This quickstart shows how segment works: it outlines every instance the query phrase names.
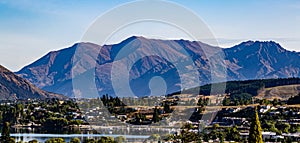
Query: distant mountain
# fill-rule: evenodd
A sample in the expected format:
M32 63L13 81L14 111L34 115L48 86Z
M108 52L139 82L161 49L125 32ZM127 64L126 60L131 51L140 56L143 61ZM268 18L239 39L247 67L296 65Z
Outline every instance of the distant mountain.
M25 99L32 98L30 99L36 98L40 99L51 98L66 98L65 96L47 92L40 89L36 87L26 80L16 75L12 72L0 65L0 100L5 100L10 99L8 100L21 99Z
M85 62L84 63L78 62L74 62L76 67L78 67L78 69L82 69L82 72L78 73L79 74L83 73L90 69L90 64L97 59L90 59L95 56L100 48L100 46L90 43L78 43L68 48L57 51L54 51L47 54L33 63L25 67L15 74L17 74L26 79L38 87L44 90L61 94L70 96L73 95L72 74L72 64L73 66L72 59L74 54L77 48L81 46L86 48L87 51L83 58Z
M165 80L167 93L171 93L177 91L182 88L192 88L199 79L201 85L212 82L212 75L221 81L228 80L241 80L263 78L296 77L300 77L300 54L286 50L276 43L271 41L269 42L250 41L244 42L231 48L224 49L208 45L200 42L183 40L169 40L149 39L142 37L133 36L117 44L100 46L92 43L78 43L68 48L62 50L51 52L41 58L35 62L21 69L17 74L33 83L37 86L45 90L70 96L74 96L74 92L78 92L85 97L94 96L92 92L92 88L96 88L99 94L108 94L115 95L117 91L123 91L122 87L113 87L112 78L116 76L125 77L126 73L122 67L129 71L129 79L123 84L129 84L131 91L138 96L146 96L152 94L149 86L149 81L156 76L160 76ZM74 89L72 81L80 81L87 90ZM80 57L74 57L74 52L85 48L85 50ZM227 69L227 75L220 73L213 69ZM216 59L222 55L217 51L223 51L225 55L222 61ZM188 66L189 59L192 59L195 68ZM113 73L117 75L112 75L113 65L120 65ZM154 82L153 86L160 89L162 85ZM190 73L198 71L200 77L196 77ZM150 53L157 53L161 56L147 55ZM186 87L181 87L181 82L184 82ZM185 77L185 82L181 80L180 76ZM96 68L92 69L92 64L96 64ZM94 75L93 79L89 78L89 75ZM118 54L123 53L126 48L125 54ZM72 65L76 70L72 69ZM92 87L94 83L96 87ZM181 65L178 70L178 65ZM134 60L140 58L138 61Z
M281 47L279 44L272 41L268 42L251 41L247 41L228 49L225 49L224 51L226 55L226 60L230 61L228 65L232 70L235 79L251 79L272 78L279 78L296 77L300 77L300 53L294 52L289 51Z

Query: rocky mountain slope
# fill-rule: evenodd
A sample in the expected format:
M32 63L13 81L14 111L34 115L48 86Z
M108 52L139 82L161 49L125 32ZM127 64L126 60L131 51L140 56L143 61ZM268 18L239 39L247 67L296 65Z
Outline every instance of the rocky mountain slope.
M165 86L167 94L183 88L187 88L195 86L199 83L194 83L200 81L201 85L212 82L228 80L241 80L263 78L296 77L300 77L300 54L286 50L277 43L271 41L267 42L251 41L244 42L231 48L224 49L208 45L200 42L183 40L169 40L149 39L142 37L133 36L117 44L100 46L92 43L79 43L75 44L69 48L51 52L17 72L17 74L33 83L35 85L45 90L70 96L74 96L74 92L78 92L85 97L94 96L95 93L89 92L95 87L100 95L105 94L115 95L117 91L125 91L122 86L115 87L112 78L119 77L115 80L123 81L124 84L120 82L119 85L129 86L134 95L141 96L151 95L151 89L165 90L161 86ZM161 81L153 81L154 84L150 84L151 79L157 76L163 77L166 85L161 85ZM80 81L85 90L74 89L73 81ZM79 57L74 57L74 53L84 49ZM227 73L217 71L227 70ZM199 74L193 74L196 70ZM193 64L188 64L191 60ZM155 53L150 56L149 53ZM130 78L122 78L127 76ZM92 75L94 76L88 79Z
M51 98L67 98L63 96L58 94L52 93L47 92L40 89L35 86L26 80L16 75L12 72L0 65L0 100L8 100L21 99L25 99L32 98L30 99L36 98L40 99Z
M226 55L226 59L230 61L228 65L230 69L230 67L234 67L234 76L236 76L236 79L250 79L271 78L277 78L296 77L300 76L299 70L300 72L300 54L296 52L292 52L285 49L278 44L272 41L269 42L247 41L228 49L225 49L224 51Z

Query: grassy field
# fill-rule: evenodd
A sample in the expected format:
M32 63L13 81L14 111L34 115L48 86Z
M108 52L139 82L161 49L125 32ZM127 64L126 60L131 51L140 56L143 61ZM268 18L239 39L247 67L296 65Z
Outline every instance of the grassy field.
M298 94L300 91L300 84L296 84L298 85L293 85L279 86L270 88L266 88L261 90L256 98L261 99L272 99L276 98L278 99L285 100L293 96L298 95Z

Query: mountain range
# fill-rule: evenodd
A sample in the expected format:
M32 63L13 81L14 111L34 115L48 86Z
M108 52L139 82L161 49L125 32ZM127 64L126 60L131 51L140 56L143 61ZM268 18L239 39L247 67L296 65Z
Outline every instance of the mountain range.
M190 88L198 84L201 85L213 82L236 80L271 78L300 77L300 53L286 50L277 43L273 41L247 41L230 48L221 48L196 41L180 40L171 40L149 39L142 37L133 36L117 44L100 46L92 43L77 43L70 47L56 51L52 51L31 64L26 66L16 73L19 76L26 79L38 87L44 90L69 96L79 95L85 97L93 97L104 94L116 95L118 92L129 95L128 88L136 96L148 96L154 94L164 94L163 89L168 93L175 92L183 88ZM154 76L164 78L164 84L159 80L152 80ZM156 89L160 90L154 91Z
M66 98L65 96L53 93L50 93L42 90L31 84L31 83L24 79L16 75L12 72L0 65L0 100L10 100L21 99L25 99L32 98L30 99L36 98L40 99L51 98Z

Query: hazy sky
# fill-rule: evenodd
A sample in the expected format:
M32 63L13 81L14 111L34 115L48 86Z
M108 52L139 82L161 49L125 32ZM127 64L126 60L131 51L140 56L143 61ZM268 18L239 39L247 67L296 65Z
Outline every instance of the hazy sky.
M77 0L51 0L47 1L39 0L20 0L16 1L6 0L0 0L0 64L8 68L14 72L44 55L50 51L61 49L72 45L80 40L88 27L98 16L113 8L130 1L124 0L108 0L104 1L94 0L85 1ZM294 0L227 0L175 0L171 2L177 3L189 9L197 14L208 26L218 40L220 46L227 47L234 45L246 40L272 40L277 42L287 49L296 51L300 51L300 0Z

